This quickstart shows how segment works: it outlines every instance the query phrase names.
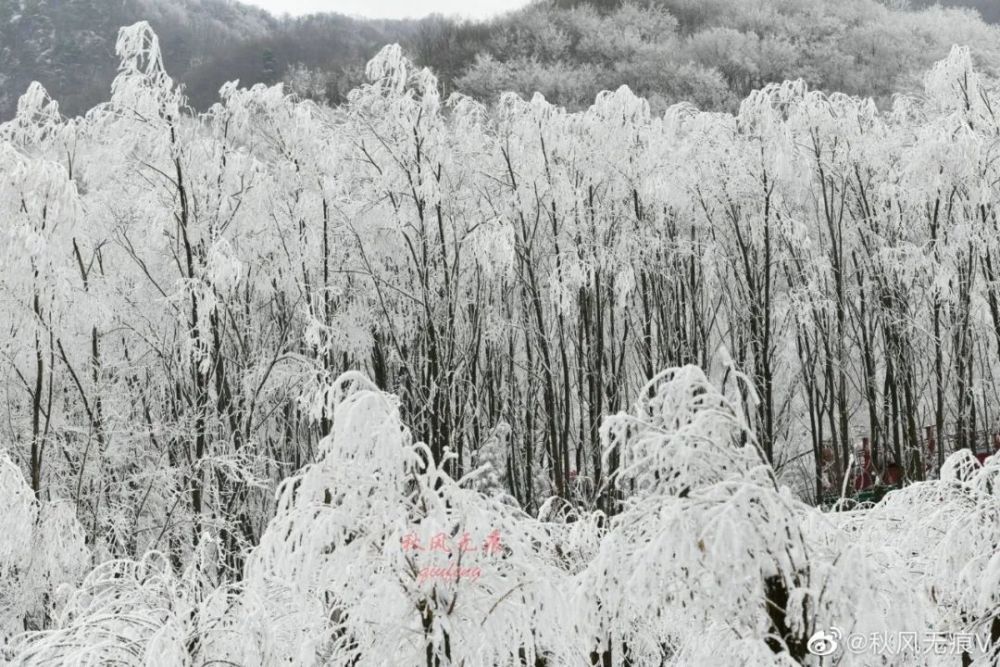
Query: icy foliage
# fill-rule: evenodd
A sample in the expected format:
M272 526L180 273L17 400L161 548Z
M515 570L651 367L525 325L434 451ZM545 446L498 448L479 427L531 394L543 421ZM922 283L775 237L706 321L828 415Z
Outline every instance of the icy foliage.
M73 508L65 503L38 502L20 472L4 451L0 450L0 563L0 649L15 635L27 629L45 627L61 606L68 591L76 585L88 569L90 556Z
M430 655L446 664L518 665L519 652L568 664L580 661L581 647L573 639L572 614L566 597L571 583L558 564L556 544L544 525L518 510L463 487L432 463L427 446L413 443L407 429L401 425L395 400L356 375L347 375L334 382L333 432L322 444L323 458L281 486L278 510L247 565L247 589L271 611L270 629L289 652L280 658L300 664L360 665L421 663ZM435 576L434 569L456 571L455 578ZM490 534L499 544L489 549Z
M702 662L788 664L809 659L804 647L815 630L837 626L887 634L925 626L987 634L996 608L996 464L982 467L958 454L949 459L942 479L892 494L874 509L838 524L776 485L739 410L693 366L665 371L641 391L633 411L606 419L603 431L609 450L620 449L624 462L616 485L634 490L621 513L607 519L595 514L570 524L545 523L447 476L400 422L397 401L354 372L337 379L327 395L333 426L318 460L280 486L277 512L248 559L242 585L228 586L218 581L217 543L203 536L191 565L178 577L166 557L152 552L138 562L112 560L95 568L60 610L53 630L23 634L11 646L22 660L79 664L144 663L157 658L183 663L224 658L263 664L440 664L517 665L524 658L583 665L589 656L605 654L617 665L625 658L641 664ZM30 534L35 522L35 504L15 468L4 466L5 529ZM74 570L81 557L45 563L44 581ZM18 551L4 551L5 568L32 561L31 539ZM44 538L50 546L67 540L66 532ZM846 654L844 664L865 664Z
M220 104L196 114L167 74L157 37L146 23L120 33L121 68L108 103L66 121L39 85L30 87L14 120L0 127L0 350L6 405L0 461L0 627L5 657L27 664L291 664L447 666L821 664L809 640L831 634L937 631L974 637L959 659L980 666L995 664L1000 641L997 487L996 428L1000 304L996 88L960 47L926 77L926 95L882 112L869 100L812 91L801 81L767 85L749 96L736 115L704 113L685 103L658 114L627 88L604 93L581 112L506 93L492 110L464 96L443 99L434 75L387 46L369 63L369 81L334 110L288 95L281 87L224 85ZM905 486L864 511L823 513L816 502L850 486L857 436L868 432L874 476L897 474ZM917 647L898 651L899 664L949 664ZM870 656L840 647L839 665L868 665Z

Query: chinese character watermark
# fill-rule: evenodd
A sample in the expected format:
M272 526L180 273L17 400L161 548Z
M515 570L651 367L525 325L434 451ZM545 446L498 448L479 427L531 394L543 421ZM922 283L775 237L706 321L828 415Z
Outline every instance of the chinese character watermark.
M431 537L428 547L424 547L418 535L414 533L408 533L401 538L401 546L404 551L428 551L452 554L456 548L460 553L480 552L486 554L501 554L503 550L500 531L494 529L486 537L481 546L477 546L468 532L462 534L453 548L448 535L443 532L437 533Z
M912 654L923 655L949 655L972 652L977 649L984 654L990 647L990 639L971 632L927 632L919 633L911 631L889 632L853 632L845 635L839 627L832 627L827 630L819 630L812 635L807 643L807 649L811 654L819 656L829 656L841 649L853 654L896 655Z
M459 561L468 554L473 554L473 558L480 555L496 555L504 552L500 531L494 529L483 540L476 540L466 531L456 538L443 532L439 532L430 537L429 541L423 540L415 533L408 533L401 538L401 548L407 552L422 552L426 554L442 553L451 556L458 554ZM417 575L417 583L422 584L430 580L459 581L463 580L476 581L482 574L482 570L479 566L463 567L456 564L450 564L445 566L427 566L420 569Z

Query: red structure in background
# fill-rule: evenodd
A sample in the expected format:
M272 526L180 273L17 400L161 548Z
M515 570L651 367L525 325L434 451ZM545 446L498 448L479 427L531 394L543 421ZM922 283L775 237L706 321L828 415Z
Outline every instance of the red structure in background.
M985 459L994 454L1000 453L1000 433L993 433L992 442L993 451L989 453L984 452L975 454L977 458L981 464L985 464Z
M881 470L877 469L872 460L870 440L866 435L855 448L853 462L848 472L849 486L856 494L880 486L885 487L898 486L905 480L904 462L883 459ZM940 445L934 426L926 426L922 458L925 478L932 478L938 466L938 446L945 447L945 457L955 450L953 437L945 440L953 445L949 448ZM844 481L844 476L839 470L838 461L832 446L826 445L821 452L824 482L824 493L839 495ZM991 432L989 448L982 446L988 433L981 433L972 439L976 444L973 454L982 465L989 456L1000 453L1000 432Z
M861 491L869 488L875 484L876 477L871 455L869 437L863 437L860 451L856 452L856 462L852 485L855 491Z
M894 462L891 462L886 465L886 469L882 479L884 484L892 486L900 484L903 478L903 467Z

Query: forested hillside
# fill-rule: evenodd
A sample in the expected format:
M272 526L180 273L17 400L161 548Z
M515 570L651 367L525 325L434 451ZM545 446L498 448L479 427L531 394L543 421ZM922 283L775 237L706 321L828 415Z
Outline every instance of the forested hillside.
M922 8L938 4L946 6L962 7L972 9L978 12L983 19L990 23L1000 23L1000 3L993 0L903 0L908 4L914 7Z
M535 5L494 22L485 37L474 33L465 48L473 61L454 81L454 88L483 99L494 99L501 91L512 90L528 96L537 89L550 101L573 108L586 107L599 91L625 85L648 99L656 111L679 101L691 101L703 109L733 111L744 96L768 83L800 78L816 89L874 97L884 107L893 93L919 91L922 73L956 43L974 46L976 60L985 71L996 72L1000 66L999 33L969 11L935 7L922 11L893 10L874 0L763 0L749 3L726 0L657 0L647 5L609 5L606 9L584 2ZM449 53L444 47L417 52L434 70L447 71L434 55Z
M118 65L114 47L118 28L145 19L155 26L164 41L164 58L174 70L182 74L219 51L270 33L278 23L264 11L222 0L0 0L0 118L9 119L13 114L17 99L32 81L38 81L57 94L66 113L80 114L106 97Z
M1000 68L1000 38L973 13L935 8L922 11L889 8L878 0L754 0L654 0L648 3L538 1L522 10L483 23L432 17L417 21L363 20L334 14L278 19L250 7L225 0L121 0L0 0L0 119L13 116L17 97L36 79L59 99L64 114L79 115L106 95L117 65L112 48L118 26L148 19L164 42L164 59L196 108L205 109L218 99L219 86L234 78L245 84L287 82L299 94L337 104L363 80L364 65L385 43L399 43L414 61L434 69L446 93L457 90L489 102L508 89L528 96L537 89L553 102L574 109L585 107L599 91L625 85L649 99L656 111L678 100L693 101L702 108L732 110L749 91L769 82L801 77L816 88L873 96L884 107L893 93L919 91L921 73L956 43L972 45L977 63L989 73ZM995 19L997 11L990 1L980 0L979 9Z

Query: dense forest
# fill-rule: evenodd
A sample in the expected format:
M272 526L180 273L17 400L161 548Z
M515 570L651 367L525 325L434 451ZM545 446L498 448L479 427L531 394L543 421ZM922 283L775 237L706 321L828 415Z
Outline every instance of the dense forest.
M480 25L447 21L369 22L333 16L280 20L229 2L23 2L3 6L3 60L70 90L70 110L41 82L6 81L19 95L0 138L0 662L22 665L319 665L339 667L793 667L854 666L993 667L1000 663L1000 96L998 31L967 11L852 0L665 0L645 6L539 4ZM64 29L86 5L105 23L146 11L163 36L145 19L78 43ZM75 62L98 63L110 47L116 60L102 98L90 101L91 85ZM321 47L333 25L353 34L324 47L342 54L325 61ZM378 46L362 68L350 63L396 30L402 43Z
M685 102L658 113L624 86L576 112L507 92L490 107L462 94L444 97L433 71L415 66L395 44L380 50L343 106L327 107L275 87L224 85L220 104L195 112L167 73L158 38L145 22L119 34L120 65L109 100L70 120L38 83L31 86L0 133L2 359L6 410L0 426L0 655L19 664L240 664L488 666L818 665L855 628L886 635L930 626L951 642L949 654L895 643L890 664L992 666L1000 656L999 457L990 457L1000 414L1000 251L997 212L1000 89L961 46L925 73L921 96L899 96L885 112L870 99L811 90L803 80L767 85L744 99L735 114L704 112ZM825 486L844 493L862 456L879 477L898 470L900 488L865 511L824 513L816 505ZM854 642L841 647L841 665L871 665ZM921 431L928 425L948 441L931 450Z
M654 0L643 2L543 0L493 20L473 22L438 16L406 21L368 20L331 14L277 18L246 5L225 0L0 0L0 119L12 118L18 95L35 79L60 100L63 113L79 115L103 99L115 74L114 39L118 27L147 19L163 40L165 61L195 107L206 110L226 81L238 79L245 85L285 81L300 95L333 103L344 102L347 92L363 82L364 64L387 43L400 43L409 57L436 72L445 92L460 91L491 103L503 91L542 92L549 101L573 109L585 108L599 91L625 85L648 99L657 111L679 100L693 101L705 110L733 110L751 90L768 82L801 78L816 89L872 96L885 105L893 93L919 91L921 73L956 43L980 45L975 57L985 72L1000 69L1000 49L994 34L972 10L995 22L1000 11L992 0L951 0L958 9L942 9L925 0L910 3L885 0L763 0L752 2L725 0Z
M968 8L977 11L984 20L990 23L996 23L1000 22L1000 5L993 0L952 0L949 2L940 2L936 0L904 0L905 6L909 6L922 8L936 4L951 6Z

